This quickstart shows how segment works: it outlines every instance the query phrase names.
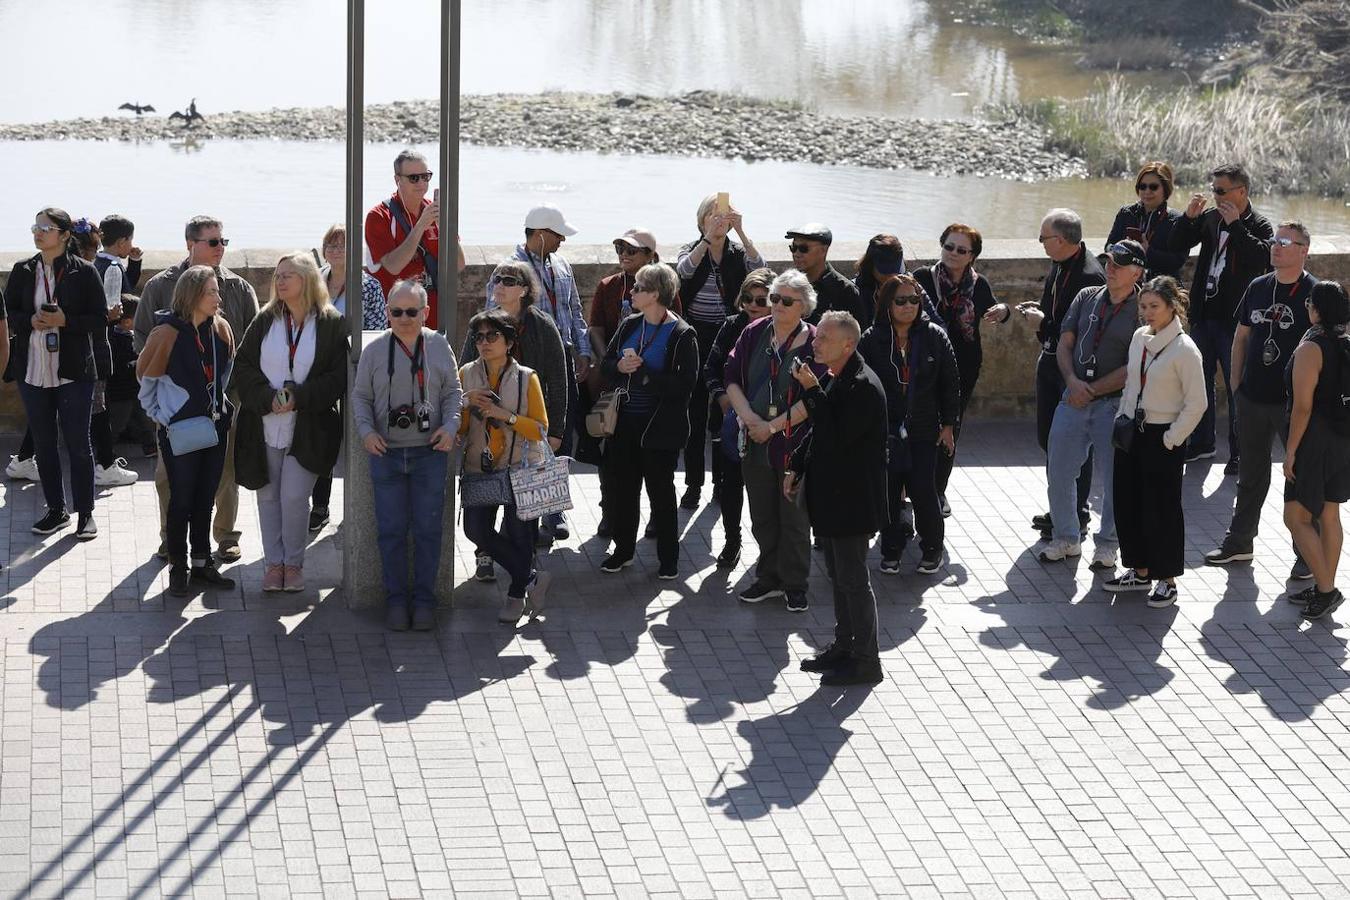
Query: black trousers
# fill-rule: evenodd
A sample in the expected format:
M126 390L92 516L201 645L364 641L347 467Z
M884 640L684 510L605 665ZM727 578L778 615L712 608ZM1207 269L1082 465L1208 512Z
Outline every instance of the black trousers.
M189 541L191 545L191 559L195 564L204 565L211 557L211 525L214 501L224 467L230 419L224 418L218 424L219 441L215 446L179 456L174 456L165 429L160 430L159 439L160 453L169 479L169 500L166 521L165 541L171 563L184 566L188 560Z
M727 541L740 544L741 539L741 527L745 496L744 482L740 464L731 462L722 455L721 441L717 441L713 443L714 478L716 482L716 470L720 461L720 515Z
M1115 450L1113 485L1115 521L1123 563L1126 567L1147 570L1148 576L1155 579L1173 578L1183 573L1185 534L1182 501L1182 491L1185 445L1169 450L1164 447L1162 437L1170 426L1165 424L1148 424L1142 433L1136 433L1130 453Z
M979 367L968 365L960 368L959 373L960 390L959 417L954 428L954 437L959 440L968 405L979 377ZM937 458L935 477L938 495L945 495L954 465L955 453L950 456L941 452Z
M1048 453L1049 437L1054 414L1059 405L1066 387L1062 377L1054 354L1043 351L1038 358L1035 381L1035 391L1037 422L1037 436L1040 447ZM1078 508L1081 521L1086 521L1090 514L1089 501L1093 469L1093 456L1091 449L1081 469L1076 483Z
M678 560L678 528L674 476L678 455L678 450L655 450L641 447L640 441L647 419L620 415L615 435L606 441L605 464L608 474L602 481L602 490L607 492L604 509L612 526L616 555L629 558L635 553L640 507L640 492L645 482L653 522L656 528L658 559L662 567L674 566Z
M710 422L709 395L702 375L721 323L702 322L690 319L690 323L694 326L699 354L699 374L688 405L690 432L684 449L685 487L703 487L705 472L705 447L708 442ZM720 462L715 459L713 463L714 484L722 469Z
M833 581L833 596L836 619L835 634L835 645L851 653L854 658L873 660L879 656L876 600L870 582L866 561L871 535L857 535L840 537L822 537L822 543L828 569Z
M897 559L904 552L906 539L903 529L903 498L907 494L913 506L914 523L923 553L942 552L945 540L945 521L942 516L935 478L937 458L947 454L931 439L917 439L910 436L910 467L906 473L887 473L887 484L889 523L881 532L881 554L884 559Z

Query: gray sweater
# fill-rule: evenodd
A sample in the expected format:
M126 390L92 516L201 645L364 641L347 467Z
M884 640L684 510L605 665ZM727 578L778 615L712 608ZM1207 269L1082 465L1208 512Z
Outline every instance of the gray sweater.
M420 402L421 391L412 375L409 357L394 344L393 332L388 330L365 347L360 358L351 395L352 415L362 441L373 432L381 435L390 447L427 446L430 442L430 434L443 427L453 436L458 432L462 399L458 368L446 338L438 332L424 327L422 331L427 401L431 406L431 432L419 432L415 425L409 429L389 428L388 415L391 408ZM394 371L392 377L388 374L389 351L393 347Z

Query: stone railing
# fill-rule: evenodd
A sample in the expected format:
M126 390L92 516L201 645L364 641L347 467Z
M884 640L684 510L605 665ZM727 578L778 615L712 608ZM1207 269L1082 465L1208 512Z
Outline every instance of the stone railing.
M1033 401L1033 370L1037 347L1032 330L1018 317L1005 326L983 327L984 367L970 410L977 416L1019 416L1031 413ZM998 299L1012 303L1039 297L1048 264L1038 243L1033 240L987 240L977 267L990 281ZM482 306L487 280L495 263L512 253L512 246L466 246L467 268L460 278L458 333L451 345L459 350L468 318ZM611 245L566 245L563 251L575 271L584 305L588 303L599 279L616 270ZM1314 238L1308 269L1319 277L1350 282L1350 235ZM268 294L273 266L284 250L245 249L228 252L224 263L252 283L264 299ZM21 426L22 414L13 385L0 387L0 428L11 430ZM866 244L842 241L831 249L831 261L843 274L851 276ZM905 240L909 268L932 262L939 249L933 240ZM170 252L150 252L145 259L143 280L180 260L181 254ZM781 272L791 261L780 255L782 241L764 241L770 252L769 266ZM0 252L0 288L7 279L9 268L26 254ZM663 260L674 263L677 246L660 247ZM1094 249L1102 246L1102 238L1091 238L1087 244ZM1185 272L1187 284L1193 259Z

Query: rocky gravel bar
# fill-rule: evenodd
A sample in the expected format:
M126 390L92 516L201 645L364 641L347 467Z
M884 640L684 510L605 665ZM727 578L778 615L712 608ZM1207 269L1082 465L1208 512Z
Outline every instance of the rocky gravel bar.
M1084 161L1047 148L1045 130L1018 117L999 120L922 120L867 116L836 116L807 111L795 105L702 91L667 97L615 94L466 95L461 100L461 139L470 144L569 151L715 157L929 171L936 175L992 176L1025 181L1086 176ZM324 141L345 139L345 111L340 107L213 113L190 127L162 116L86 118L38 124L0 125L0 141L56 139L137 141L203 139ZM365 128L368 142L424 145L438 141L438 102L402 101L366 107Z

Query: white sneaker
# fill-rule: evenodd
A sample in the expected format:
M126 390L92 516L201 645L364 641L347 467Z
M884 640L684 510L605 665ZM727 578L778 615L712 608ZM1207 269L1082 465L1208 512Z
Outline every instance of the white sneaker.
M123 458L117 458L110 467L106 468L96 465L95 470L95 485L109 487L130 485L138 481L138 474L126 467L127 461Z
M1112 570L1116 569L1117 552L1115 548L1107 547L1095 547L1092 561L1089 567L1094 570Z
M5 469L7 477L13 480L28 480L36 482L40 479L35 455L22 461L15 454Z
M1077 557L1081 555L1081 547L1080 543L1060 540L1053 540L1038 552L1038 558L1044 562L1051 562L1060 561L1070 557Z

